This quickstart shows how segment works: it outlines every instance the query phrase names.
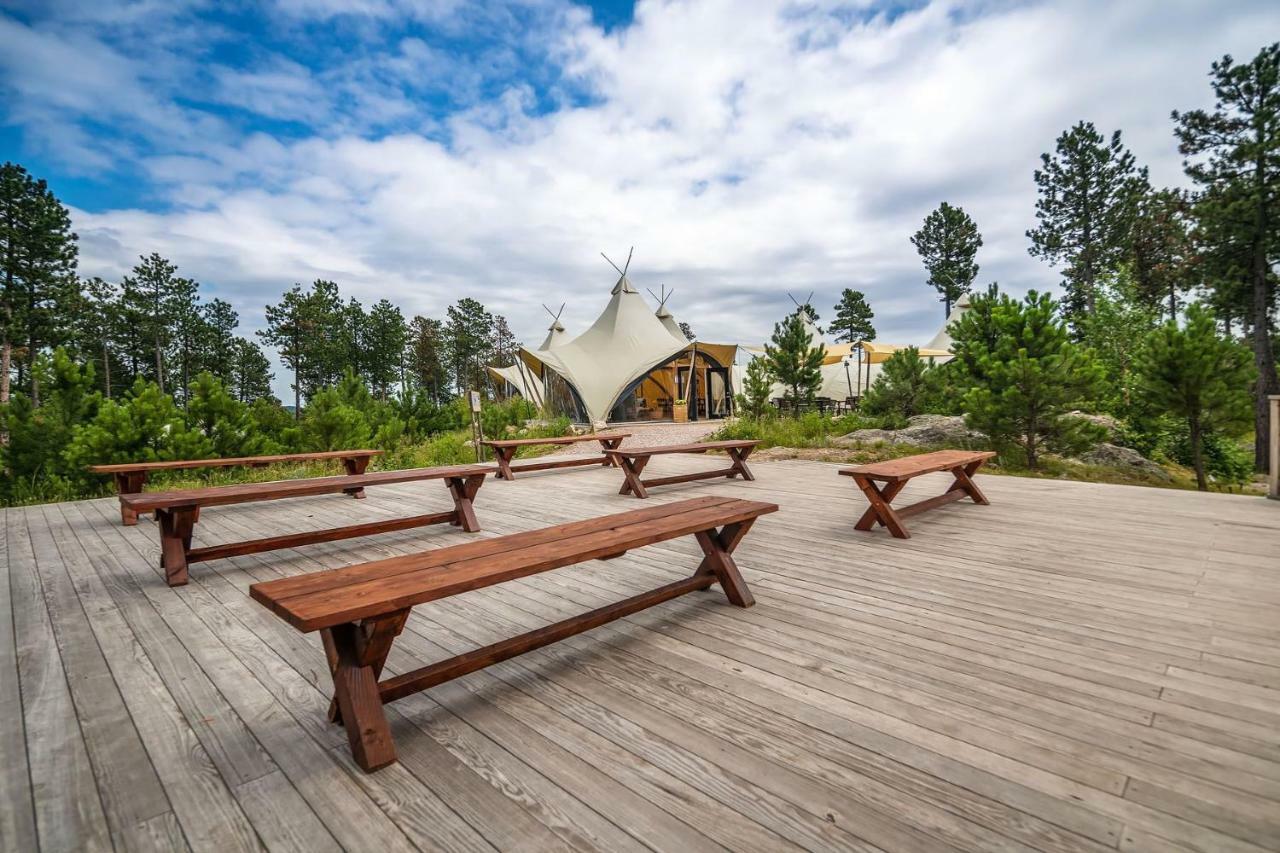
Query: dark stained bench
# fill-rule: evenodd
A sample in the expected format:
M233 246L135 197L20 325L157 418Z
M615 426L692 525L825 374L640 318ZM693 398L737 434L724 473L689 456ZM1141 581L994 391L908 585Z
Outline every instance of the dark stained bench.
M490 440L481 443L493 449L498 467L497 478L513 481L515 472L557 469L593 465L609 466L614 463L607 455L600 459L593 457L567 457L513 464L512 460L519 449L523 447L555 445L566 445L596 441L600 443L602 451L617 448L631 433L601 433L588 435L541 438Z
M302 632L320 631L332 674L335 694L329 718L344 724L356 763L370 772L397 760L383 705L677 597L719 583L732 605L748 607L755 603L731 555L759 516L779 509L773 504L718 497L703 497L358 565L254 584L250 588L251 597ZM399 635L413 606L585 561L617 557L632 549L692 534L704 555L693 575L592 611L399 675L379 680L393 641Z
M972 479L981 466L997 454L990 451L944 450L843 469L838 474L852 476L871 504L856 524L855 529L866 531L881 523L897 538L911 538L901 519L967 497L972 498L975 503L986 505L990 503ZM912 478L924 475L948 470L953 476L953 481L944 494L896 510L889 504ZM882 488L877 482L885 483Z
M354 475L233 485L174 491L120 495L121 504L136 513L154 511L160 532L161 564L170 587L187 584L189 563L407 529L446 521L471 533L480 530L471 501L491 469L483 464L377 472ZM444 480L454 503L453 510L277 536L191 549L192 533L202 507L235 504L351 491L369 486L394 484L437 479Z
M159 471L241 466L262 467L281 462L339 460L348 474L363 474L373 457L382 454L380 450L356 449L243 457L108 464L89 466L88 470L93 473L113 475L118 495L141 493L150 472ZM137 525L137 515L122 504L122 522L126 525ZM362 498L364 491L356 489L351 493L353 497Z
M746 459L758 444L759 440L729 440L711 442L661 446L606 449L605 454L614 458L622 469L625 480L618 494L632 494L639 498L648 498L647 487L723 477L732 478L741 475L744 480L755 480L746 465ZM701 454L715 450L725 450L733 462L728 468L724 468L642 480L640 475L653 456L672 454Z

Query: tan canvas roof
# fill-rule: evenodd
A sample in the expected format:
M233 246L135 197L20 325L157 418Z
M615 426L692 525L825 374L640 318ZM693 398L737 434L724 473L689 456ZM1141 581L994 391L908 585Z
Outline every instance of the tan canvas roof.
M500 367L491 365L486 368L494 378L509 383L519 392L522 397L536 405L541 405L544 394L541 379L525 365L512 365Z
M681 334L678 341L663 322L652 311L624 274L618 280L611 292L610 301L592 326L572 340L534 352L521 351L526 363L541 364L561 375L576 391L591 422L603 422L622 393L636 380L653 368L672 359L689 346Z

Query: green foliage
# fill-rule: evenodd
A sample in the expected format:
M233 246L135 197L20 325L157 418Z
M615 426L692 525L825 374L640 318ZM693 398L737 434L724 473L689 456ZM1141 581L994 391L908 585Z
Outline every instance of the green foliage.
M1079 327L1081 343L1093 351L1107 378L1100 396L1094 400L1098 407L1118 417L1129 419L1136 417L1134 394L1137 382L1134 370L1134 363L1145 336L1159 324L1159 308L1147 300L1139 298L1137 285L1125 266L1117 272L1103 276L1099 281L1094 313L1081 318Z
M1204 435L1209 432L1227 436L1238 435L1247 429L1251 414L1248 388L1256 374L1247 351L1235 342L1219 336L1210 312L1199 304L1188 308L1186 326L1181 328L1172 321L1153 331L1147 337L1138 359L1139 393L1151 407L1186 419L1190 443L1191 464L1196 474L1198 489L1208 490L1203 454Z
M1135 295L1148 307L1167 307L1169 319L1177 318L1180 295L1192 286L1195 272L1193 262L1195 251L1190 232L1191 201L1187 194L1179 190L1164 189L1144 194L1137 205L1129 239L1129 250Z
M819 342L817 346L813 346L800 309L775 325L771 342L765 345L765 359L768 370L786 389L784 396L794 404L813 401L822 381L820 369L825 355L825 346Z
M821 416L818 412L807 412L798 417L784 417L766 416L758 418L742 417L725 422L708 440L733 440L748 439L759 440L764 448L777 446L791 448L828 447L832 445L830 439L859 429L882 428L891 425L891 420L852 414L834 418Z
M1042 167L1033 173L1039 192L1036 210L1039 227L1026 232L1031 241L1029 252L1048 261L1052 265L1065 264L1066 316L1074 329L1084 316L1094 312L1098 276L1116 268L1125 255L1138 203L1148 188L1146 168L1137 169L1133 155L1122 144L1120 131L1115 131L1108 142L1091 122L1081 122L1059 136L1054 154L1042 154Z
M739 405L742 413L751 418L761 418L769 409L769 403L774 377L770 374L768 362L764 358L756 357L749 362L745 375L742 399Z
M197 430L187 428L181 411L170 396L161 392L156 383L145 381L140 376L122 401L104 401L92 419L75 427L64 457L70 470L80 477L85 467L95 464L208 458L215 452L212 443Z
M1237 65L1229 54L1211 65L1210 79L1216 102L1213 111L1197 110L1172 115L1186 174L1205 189L1196 202L1197 237L1207 262L1204 278L1218 287L1211 301L1220 312L1236 312L1250 334L1259 379L1254 390L1255 466L1264 471L1269 464L1269 395L1280 393L1272 335L1278 288L1275 266L1280 258L1280 46L1279 42L1264 46L1251 61Z
M1103 373L1090 351L1069 341L1065 327L1056 317L1057 304L1048 296L1031 291L1021 303L993 289L973 300L973 307L951 326L957 365L969 389L964 398L967 425L990 436L997 446L1019 449L1028 468L1036 470L1043 448L1066 453L1076 452L1102 438L1102 430L1089 422L1063 415L1100 395Z
M944 202L926 217L922 226L910 239L921 258L929 274L928 284L937 290L944 305L945 316L949 316L951 307L960 297L971 289L979 268L975 260L977 249L983 245L982 238L972 218L961 208Z
M100 395L93 389L95 384L92 366L81 367L70 358L64 349L59 348L49 357L40 357L35 366L44 395L43 404L37 408L27 394L16 393L8 403L0 406L0 430L8 434L8 441L0 446L0 467L7 475L0 480L0 494L10 501L26 493L39 492L41 481L65 481L71 473L62 456L76 425L94 416L101 401Z
M883 365L876 380L867 392L861 406L864 413L876 416L889 416L904 420L919 414L937 412L942 396L938 381L933 377L942 375L921 358L917 347L908 347L894 353Z
M208 372L200 373L190 387L186 415L188 426L199 431L211 444L215 457L230 457L269 454L280 452L280 446L270 438L270 434L261 430L248 407L230 394L223 383Z
M876 334L872 321L874 313L862 292L847 288L843 290L840 302L835 306L836 316L831 325L831 331L835 333L837 342L860 342L874 339Z

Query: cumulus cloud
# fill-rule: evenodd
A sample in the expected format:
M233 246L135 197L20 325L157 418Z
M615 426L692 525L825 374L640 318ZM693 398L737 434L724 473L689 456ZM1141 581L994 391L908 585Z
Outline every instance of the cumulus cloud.
M942 199L966 207L984 234L979 283L995 280L1014 290L1054 288L1057 273L1027 256L1024 231L1033 224L1032 169L1060 132L1082 118L1117 129L1159 183L1182 181L1168 111L1206 103L1208 63L1225 52L1252 56L1264 33L1280 30L1280 12L1263 3L1069 2L962 4L940 1L905 10L708 0L638 3L633 24L605 33L581 9L552 3L516 4L477 27L536 19L538 27L459 63L451 81L448 54L405 31L382 58L358 50L350 61L318 70L280 59L214 72L200 96L268 117L303 122L306 133L230 132L222 114L196 114L196 143L138 153L138 163L165 191L165 203L151 210L75 210L86 274L118 275L140 252L160 251L238 308L249 328L261 323L262 306L294 282L331 277L360 299L392 298L407 312L439 315L456 298L471 295L509 318L518 336L536 343L546 322L538 303L568 301L564 320L572 334L591 321L606 299L612 276L597 252L623 253L634 243L636 285L675 287L671 309L707 340L759 342L790 304L786 293L809 294L825 317L844 286L867 292L883 339L922 343L943 318L907 237ZM96 92L97 109L136 113L157 131L195 107L147 98L127 66L111 72L122 93ZM75 104L31 106L43 90L19 80L17 117L76 144ZM439 5L369 0L364 18L442 25ZM282 0L279 13L294 23L351 15L339 5L309 0ZM523 77L510 58L529 55L535 41L543 66ZM443 113L422 104L445 90L457 94Z

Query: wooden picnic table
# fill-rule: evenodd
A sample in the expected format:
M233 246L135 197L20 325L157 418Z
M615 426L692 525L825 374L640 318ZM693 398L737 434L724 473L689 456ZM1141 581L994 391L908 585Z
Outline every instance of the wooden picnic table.
M320 631L335 688L328 716L345 727L355 762L368 773L395 762L396 754L383 705L469 673L717 583L734 606L748 607L755 603L732 555L758 517L778 510L775 504L717 497L703 497L337 569L253 584L249 595L302 633ZM586 561L618 557L632 549L689 535L695 536L704 556L692 575L606 606L390 678L379 680L394 639L401 633L413 606Z
M355 449L240 457L122 463L89 466L88 470L93 473L113 475L118 495L142 493L149 474L156 471L242 466L253 467L264 467L275 463L301 461L340 460L347 474L363 474L371 459L382 454L381 450ZM128 526L137 524L137 514L121 505L122 523ZM357 490L351 496L362 499L364 492Z
M135 512L154 511L160 532L161 562L169 586L187 584L189 563L394 531L447 522L469 532L480 530L472 504L478 490L491 469L483 464L375 472L355 475L243 484L161 492L120 495L119 502ZM235 504L351 491L367 487L436 479L444 480L455 505L452 510L395 519L360 523L341 527L281 535L253 540L195 548L191 547L192 533L202 507Z
M520 448L533 446L566 445L596 441L600 443L602 451L619 447L623 440L632 434L616 432L542 438L484 440L481 444L493 449L498 469L496 477L510 481L514 479L515 472L545 470L594 465L608 466L616 463L606 455L602 458L590 457L563 457L547 460L512 464L512 459Z
M986 505L990 503L972 479L979 468L997 454L989 451L944 450L843 469L838 474L853 477L871 505L855 525L856 530L868 531L878 524L884 525L895 538L911 538L901 519L968 497L976 503ZM921 475L946 471L953 475L953 481L944 494L895 510L890 504L911 479ZM884 487L877 486L875 482L884 482Z
M721 441L675 445L608 449L603 452L615 459L623 471L625 480L618 494L632 494L639 498L648 498L647 487L723 477L732 478L741 475L745 481L755 480L746 465L746 459L760 442L756 440L728 440ZM726 468L642 480L640 475L653 456L673 454L700 454L715 450L725 450L734 462Z

